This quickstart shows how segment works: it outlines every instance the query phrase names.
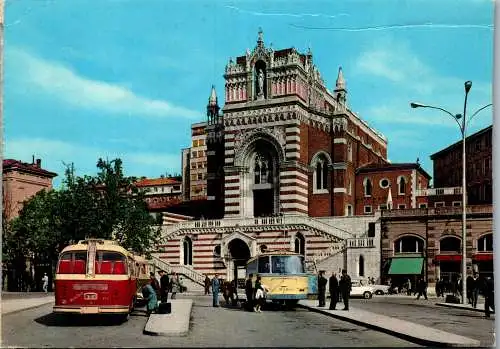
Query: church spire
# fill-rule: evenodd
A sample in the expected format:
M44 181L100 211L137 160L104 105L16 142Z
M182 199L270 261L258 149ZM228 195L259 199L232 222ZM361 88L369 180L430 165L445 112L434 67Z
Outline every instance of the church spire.
M338 76L336 82L336 90L345 90L345 81L343 75L342 68L341 66L339 67Z
M211 93L210 94L209 101L208 105L211 106L218 105L218 102L215 87L216 86L212 85Z
M207 110L208 124L212 124L213 123L218 122L219 116L219 111L220 109L218 105L218 101L216 93L215 87L216 86L212 85L211 92L208 101Z
M257 44L260 48L261 47L264 45L263 36L263 31L261 27L259 27L258 36Z
M337 103L336 108L335 108L337 112L342 112L346 110L347 106L347 95L346 84L343 76L342 67L339 67L338 76L337 75L336 86L334 91L334 95Z

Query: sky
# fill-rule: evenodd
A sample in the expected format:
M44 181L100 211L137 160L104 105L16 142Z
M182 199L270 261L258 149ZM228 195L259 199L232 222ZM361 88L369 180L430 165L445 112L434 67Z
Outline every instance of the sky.
M453 114L463 113L465 80L473 82L468 98L467 115L492 101L494 1L490 0L353 0L319 1L275 0L269 1L151 0L5 0L4 103L4 157L30 162L33 156L42 159L42 167L59 174L53 184L60 186L66 164L73 162L78 175L95 174L98 157L123 159L125 175L155 177L169 173L181 173L181 149L190 146L190 124L206 120L206 107L212 83L216 87L221 108L224 102L224 69L230 58L242 55L255 47L259 27L263 29L264 42L276 50L293 47L303 53L311 48L313 59L329 89L334 89L338 68L342 67L347 86L349 108L388 138L388 157L391 162L415 162L418 157L423 167L432 175L431 155L461 138L457 123L448 114L432 109L410 109L409 102L417 102L447 109ZM468 135L493 123L492 108L487 108L472 119L468 127Z

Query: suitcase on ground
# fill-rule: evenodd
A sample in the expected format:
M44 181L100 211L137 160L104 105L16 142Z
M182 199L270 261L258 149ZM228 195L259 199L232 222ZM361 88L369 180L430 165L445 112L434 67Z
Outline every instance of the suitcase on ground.
M161 314L170 314L171 312L171 303L167 302L161 302L158 307L158 313Z
M454 295L447 295L445 299L445 301L446 303L459 304L461 303L459 297L458 297Z

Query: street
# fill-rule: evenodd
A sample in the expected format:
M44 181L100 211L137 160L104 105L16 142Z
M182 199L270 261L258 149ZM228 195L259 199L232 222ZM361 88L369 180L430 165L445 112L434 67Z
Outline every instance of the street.
M416 300L415 297L405 298L390 296L379 296L368 300L360 299L352 299L351 301L353 306L375 313L393 317L456 334L475 339L480 340L482 346L492 346L495 321L494 315L489 319L485 318L484 313L451 308L441 307L434 305L438 300L434 298Z
M190 334L185 337L156 337L142 334L147 319L144 312L137 310L126 323L113 323L107 318L82 318L70 321L52 313L52 304L38 308L7 315L2 318L2 346L47 347L118 347L122 346L133 347L243 347L258 346L285 347L289 346L300 347L333 347L337 346L346 347L371 346L376 347L415 347L415 344L378 332L301 309L291 311L279 310L271 310L260 313L251 313L236 309L211 307L211 297L198 296L194 298Z

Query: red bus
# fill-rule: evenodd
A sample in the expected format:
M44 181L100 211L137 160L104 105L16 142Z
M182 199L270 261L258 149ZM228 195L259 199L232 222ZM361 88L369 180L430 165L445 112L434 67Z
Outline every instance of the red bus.
M138 291L149 278L149 265L147 260L128 251L114 241L97 239L87 239L66 247L60 254L54 281L55 285L55 304L53 311L57 313L90 314L108 314L123 315L126 319L133 309Z

